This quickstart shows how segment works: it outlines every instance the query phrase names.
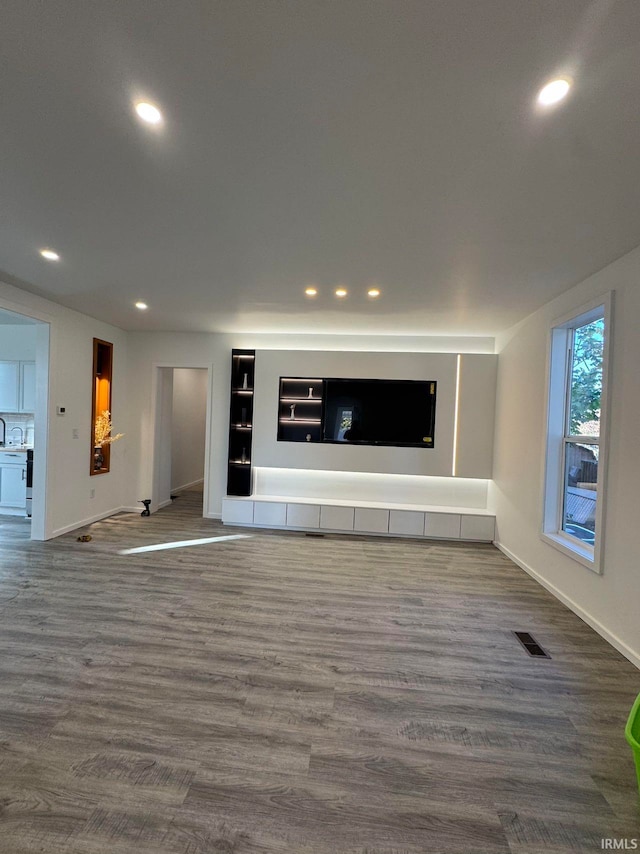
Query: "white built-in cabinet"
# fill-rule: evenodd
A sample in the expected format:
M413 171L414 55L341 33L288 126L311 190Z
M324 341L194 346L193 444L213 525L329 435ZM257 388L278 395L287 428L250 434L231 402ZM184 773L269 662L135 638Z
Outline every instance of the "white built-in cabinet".
M408 507L374 506L369 502L367 507L340 501L312 503L304 501L262 499L254 496L250 498L227 497L223 500L222 517L223 524L303 530L317 529L335 532L347 532L422 538L492 542L495 535L495 516L488 511L461 508L458 512L448 508L412 509Z
M26 508L26 456L24 452L0 451L0 508Z
M14 413L35 413L35 393L36 389L35 374L35 362L29 361L0 361L0 412Z

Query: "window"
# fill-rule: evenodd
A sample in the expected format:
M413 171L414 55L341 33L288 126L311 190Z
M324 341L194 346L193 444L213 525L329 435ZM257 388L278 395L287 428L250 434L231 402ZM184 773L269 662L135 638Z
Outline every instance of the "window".
M568 319L559 321L552 329L549 384L548 422L543 528L542 536L547 541L595 571L601 572L602 536L605 495L604 491L606 382L610 297Z

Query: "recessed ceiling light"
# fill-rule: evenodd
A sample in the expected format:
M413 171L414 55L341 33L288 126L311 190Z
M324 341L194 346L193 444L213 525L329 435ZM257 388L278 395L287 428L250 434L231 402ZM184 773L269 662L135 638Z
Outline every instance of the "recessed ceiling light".
M335 296L341 298L343 298L347 296L347 290L343 288L339 288L335 290Z
M135 307L141 310L145 310L149 307L148 306L147 304L141 301L139 301L135 303Z
M144 121L150 124L156 125L162 122L162 114L156 106L147 102L138 102L135 106L136 114Z
M565 98L571 87L571 81L566 78L560 78L550 82L543 87L540 91L537 99L539 104L543 106L549 106L557 103Z
M371 288L367 291L367 295L372 298L376 298L380 296L381 291L377 288Z
M305 294L312 297L317 295L318 291L315 287L309 287L305 289Z

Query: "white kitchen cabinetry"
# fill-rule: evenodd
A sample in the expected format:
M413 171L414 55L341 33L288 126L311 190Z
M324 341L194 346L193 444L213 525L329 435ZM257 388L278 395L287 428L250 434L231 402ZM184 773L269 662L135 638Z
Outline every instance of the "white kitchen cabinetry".
M21 508L26 508L26 458L25 454L6 452L0 452L0 507Z
M33 413L35 409L35 362L19 361L0 361L0 412L22 412Z
M15 412L18 410L19 398L19 393L20 363L16 361L0 361L0 412Z
M35 362L20 362L20 387L19 404L21 412L35 413L36 391L36 369Z

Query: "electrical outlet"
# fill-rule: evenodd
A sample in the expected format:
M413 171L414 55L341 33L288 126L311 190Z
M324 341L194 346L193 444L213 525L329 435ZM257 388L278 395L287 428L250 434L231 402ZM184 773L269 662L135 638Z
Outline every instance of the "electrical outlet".
M95 497L95 489L92 488L90 491L90 499L96 498Z

